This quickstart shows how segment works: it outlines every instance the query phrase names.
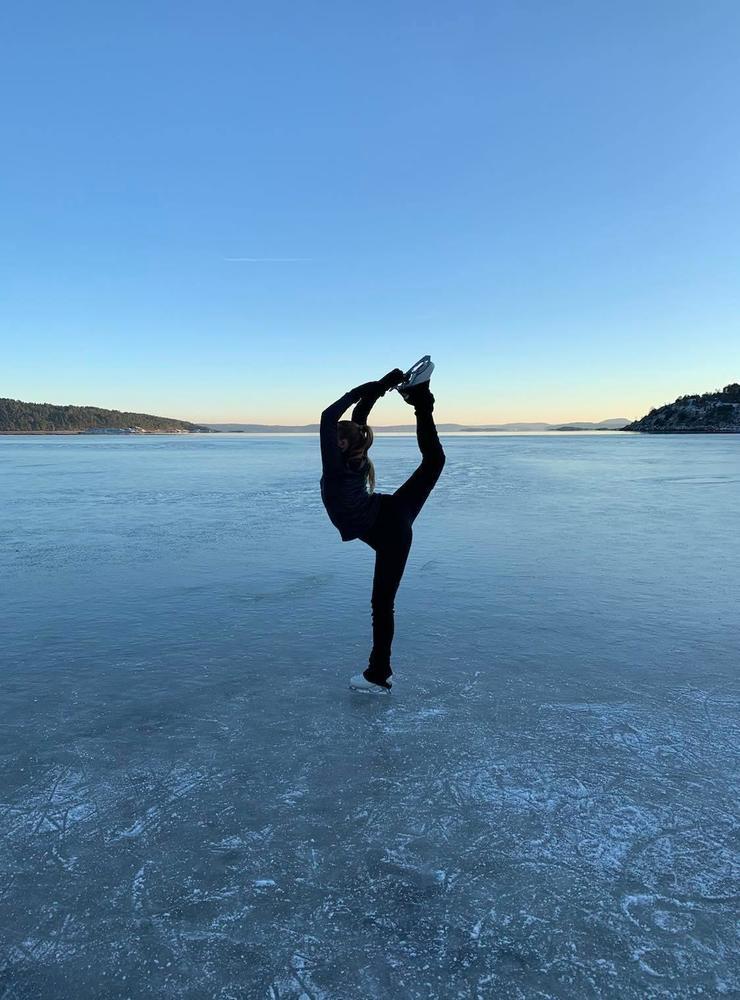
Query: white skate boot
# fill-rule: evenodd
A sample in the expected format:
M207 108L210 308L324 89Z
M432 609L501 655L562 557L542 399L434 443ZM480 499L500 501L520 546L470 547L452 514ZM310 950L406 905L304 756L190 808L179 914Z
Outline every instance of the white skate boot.
M428 382L434 369L434 365L429 355L425 355L418 361L407 371L403 382L395 388L408 403L412 401L414 394L408 391L425 382Z
M350 689L356 691L373 695L382 695L386 696L390 694L390 689L381 685L370 682L364 677L361 672L351 677L349 684Z

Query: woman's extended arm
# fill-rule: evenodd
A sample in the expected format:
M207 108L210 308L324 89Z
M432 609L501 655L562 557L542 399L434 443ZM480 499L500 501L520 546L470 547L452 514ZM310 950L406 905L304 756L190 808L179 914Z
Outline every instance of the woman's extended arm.
M369 413L375 403L387 391L404 380L404 374L402 370L397 368L389 372L376 383L370 383L378 388L371 392L364 393L352 414L352 421L361 425L366 425Z
M351 417L352 421L360 425L366 425L369 414L376 401L386 392L380 387L380 383L375 383L377 389L374 393L369 393L364 394L354 408Z
M359 402L352 415L353 422L365 423L367 414L375 401L389 389L403 381L404 373L399 369L394 369L379 380L362 384L352 389L326 408L321 414L320 435L322 462L324 473L341 472L343 465L343 457L337 441L337 423L349 406Z
M323 473L340 472L343 466L343 457L337 441L337 424L342 415L352 403L357 403L361 398L370 397L378 398L385 390L379 387L380 383L376 381L365 383L350 390L324 410L321 415L320 430L320 439Z

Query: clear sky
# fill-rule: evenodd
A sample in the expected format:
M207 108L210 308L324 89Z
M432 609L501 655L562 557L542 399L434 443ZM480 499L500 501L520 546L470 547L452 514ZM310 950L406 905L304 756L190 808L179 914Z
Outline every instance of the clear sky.
M634 417L681 394L709 390L740 379L740 8L739 0L392 0L269 0L132 0L124 3L8 0L0 10L0 93L3 149L0 168L0 395L29 400L99 405L207 421L308 423L346 389L431 353L437 366L432 383L439 421L483 422ZM408 421L409 408L393 393L375 411L376 424Z

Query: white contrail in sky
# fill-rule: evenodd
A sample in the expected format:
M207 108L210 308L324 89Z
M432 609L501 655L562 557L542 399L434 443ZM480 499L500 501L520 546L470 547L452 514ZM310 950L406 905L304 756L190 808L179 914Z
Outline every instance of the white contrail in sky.
M232 257L222 258L229 262L247 262L251 263L264 262L292 262L309 261L313 258L300 258L296 257L282 258L270 258Z

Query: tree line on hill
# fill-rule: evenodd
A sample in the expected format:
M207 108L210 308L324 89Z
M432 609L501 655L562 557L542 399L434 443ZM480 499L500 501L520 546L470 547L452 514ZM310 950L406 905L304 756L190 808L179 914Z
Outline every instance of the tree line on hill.
M740 383L731 383L722 389L702 394L693 394L681 396L677 398L676 402L679 403L684 401L691 400L702 403L709 402L740 403Z
M0 398L0 432L53 433L77 433L86 431L107 429L124 430L131 428L152 432L161 431L208 432L209 428L176 419L138 413L105 409L96 407L24 402L16 399Z

